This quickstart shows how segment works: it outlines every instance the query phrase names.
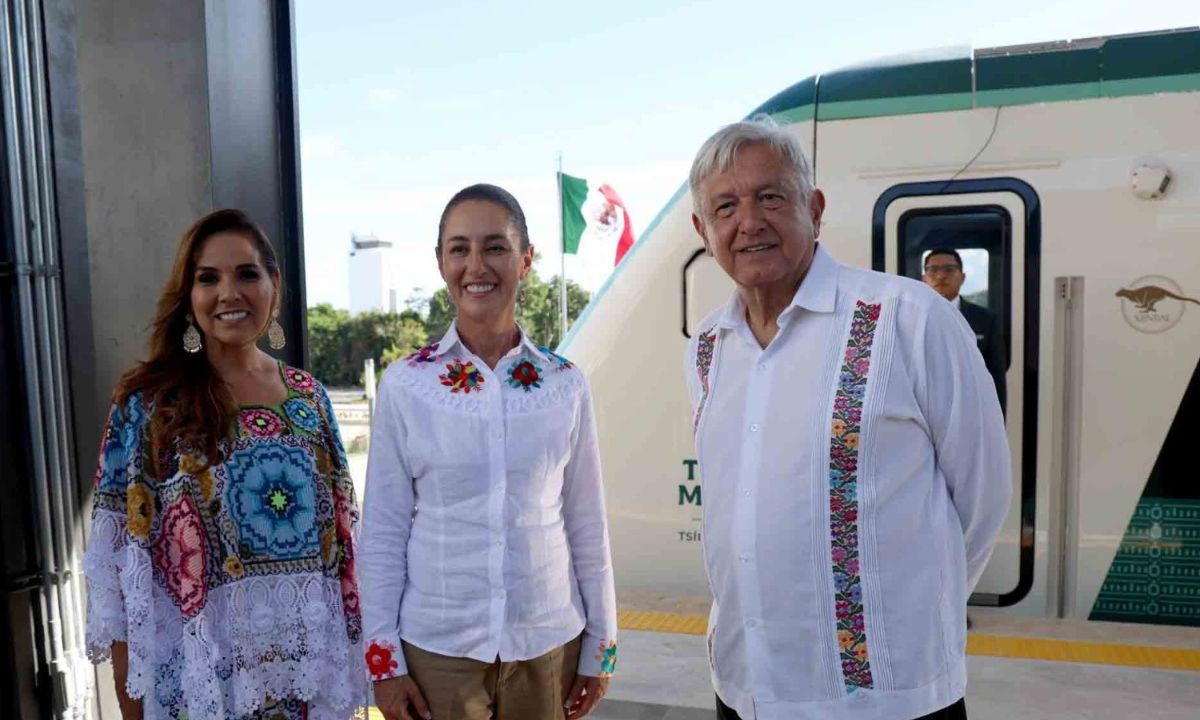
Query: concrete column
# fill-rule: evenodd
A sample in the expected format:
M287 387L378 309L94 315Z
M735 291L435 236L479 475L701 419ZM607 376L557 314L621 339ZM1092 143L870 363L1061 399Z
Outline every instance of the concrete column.
M121 373L142 357L159 290L170 271L182 232L198 217L219 207L241 207L265 228L280 256L287 292L280 318L290 339L283 358L296 365L305 363L303 261L299 213L299 172L297 160L290 3L285 0L76 0L78 19L79 95L95 352L95 390L99 399L107 398Z
M85 199L95 357L96 398L108 398L119 375L144 355L148 324L152 320L159 291L170 271L181 234L196 218L212 210L212 200L205 4L202 0L77 0L80 103Z

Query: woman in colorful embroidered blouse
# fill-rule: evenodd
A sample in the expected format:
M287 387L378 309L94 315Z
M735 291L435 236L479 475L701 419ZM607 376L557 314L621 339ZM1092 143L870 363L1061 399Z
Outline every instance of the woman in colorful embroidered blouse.
M439 268L457 309L457 318L440 341L389 367L380 384L368 464L362 554L366 656L378 705L388 720L451 719L547 720L584 717L604 694L616 660L616 609L596 433L586 379L569 361L531 343L514 321L518 287L534 260L522 210L510 193L492 185L474 185L455 194L441 215L437 252Z
M241 718L350 718L362 704L366 678L362 671L359 615L352 537L357 511L347 463L327 393L309 374L274 360L255 345L265 332L276 349L285 341L276 319L282 291L275 254L263 232L239 211L222 210L200 219L184 236L175 265L159 299L148 359L126 374L119 383L103 440L96 483L92 529L85 560L89 597L86 643L93 662L112 657L122 717L210 719Z

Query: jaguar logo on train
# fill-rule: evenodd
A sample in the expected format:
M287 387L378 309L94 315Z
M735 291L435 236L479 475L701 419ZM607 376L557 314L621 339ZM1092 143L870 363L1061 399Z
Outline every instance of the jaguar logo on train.
M1118 290L1115 295L1121 299L1122 312L1125 319L1134 329L1140 332L1153 334L1163 332L1175 326L1182 317L1187 303L1200 304L1200 300L1184 295L1179 285L1169 278L1163 276L1149 275L1134 280L1129 287Z

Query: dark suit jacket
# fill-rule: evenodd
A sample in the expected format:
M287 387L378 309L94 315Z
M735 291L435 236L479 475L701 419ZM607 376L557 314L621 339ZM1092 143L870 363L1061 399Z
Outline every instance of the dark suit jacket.
M982 354L987 368L993 379L1002 411L1006 408L1006 384L1007 358L1002 330L997 316L986 308L968 302L960 297L960 309L976 336L978 348Z

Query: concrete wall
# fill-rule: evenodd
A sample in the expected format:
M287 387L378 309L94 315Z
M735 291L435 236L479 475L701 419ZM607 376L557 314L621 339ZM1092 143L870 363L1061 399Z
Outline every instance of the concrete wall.
M172 266L181 234L195 219L212 209L211 162L205 4L203 0L77 0L79 98L84 166L84 181L95 357L94 388L99 399L107 398L120 374L142 356L158 293Z

